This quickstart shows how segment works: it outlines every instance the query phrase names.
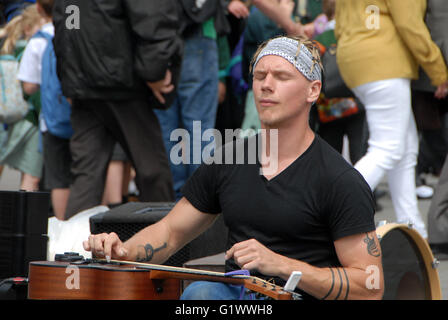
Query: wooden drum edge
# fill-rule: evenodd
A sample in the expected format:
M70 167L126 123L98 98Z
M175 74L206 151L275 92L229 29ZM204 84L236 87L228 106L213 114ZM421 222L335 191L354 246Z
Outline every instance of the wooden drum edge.
M382 238L385 235L392 230L397 228L401 230L411 237L418 249L423 258L426 270L427 275L429 280L431 300L442 300L442 291L440 283L440 279L438 271L434 266L435 258L432 253L432 251L427 241L421 236L419 232L412 228L404 224L393 223L389 223L384 225L377 228L376 231L377 235Z

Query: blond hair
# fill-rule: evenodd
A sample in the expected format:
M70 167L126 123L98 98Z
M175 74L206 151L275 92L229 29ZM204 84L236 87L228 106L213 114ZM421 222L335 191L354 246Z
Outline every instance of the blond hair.
M13 18L4 28L0 29L0 38L5 38L3 45L0 51L1 54L13 54L16 47L16 42L22 39L28 40L26 38L26 31L31 29L40 24L42 18L40 14L38 13L36 4L26 7L20 15Z

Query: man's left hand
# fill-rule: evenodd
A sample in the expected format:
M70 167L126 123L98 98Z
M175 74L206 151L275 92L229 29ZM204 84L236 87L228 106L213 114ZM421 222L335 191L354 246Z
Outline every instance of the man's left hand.
M240 269L255 270L265 275L276 276L280 273L279 267L282 261L282 257L269 249L256 240L254 238L246 241L241 242L234 245L227 251L225 256L226 260L233 258L236 264L242 268Z

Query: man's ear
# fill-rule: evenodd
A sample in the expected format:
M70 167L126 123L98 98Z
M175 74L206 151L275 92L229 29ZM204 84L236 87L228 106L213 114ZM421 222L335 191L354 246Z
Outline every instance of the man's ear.
M307 102L312 103L316 102L318 99L320 95L322 86L322 82L318 80L314 80L316 81L312 81L309 86L308 93Z

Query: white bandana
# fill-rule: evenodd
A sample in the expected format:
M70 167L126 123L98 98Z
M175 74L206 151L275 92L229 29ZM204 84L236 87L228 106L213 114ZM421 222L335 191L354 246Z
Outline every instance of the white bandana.
M318 80L322 81L322 77L320 65L314 59L311 53L305 45L296 40L285 37L278 37L280 38L275 38L269 41L266 46L262 49L253 66L253 70L261 58L267 55L274 55L281 56L295 66L299 72L300 72L310 81ZM300 52L298 49L300 44Z

